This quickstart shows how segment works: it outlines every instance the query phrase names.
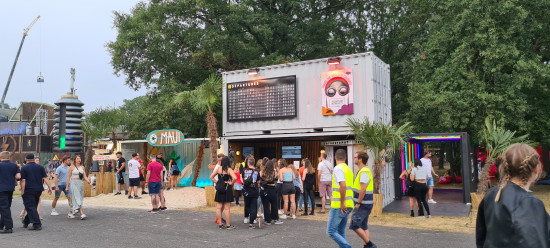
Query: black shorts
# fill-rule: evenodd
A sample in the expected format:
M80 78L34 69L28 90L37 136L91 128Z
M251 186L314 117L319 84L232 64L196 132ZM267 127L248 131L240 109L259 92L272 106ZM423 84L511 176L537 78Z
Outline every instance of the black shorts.
M180 172L179 170L175 170L172 172L172 176L179 176Z
M144 182L145 180L144 176L140 174L140 178L139 176L140 182Z
M129 186L131 187L135 186L139 186L140 184L140 178L130 178L129 181Z
M282 195L286 195L295 194L296 192L295 186L294 186L293 182L284 182L281 188Z

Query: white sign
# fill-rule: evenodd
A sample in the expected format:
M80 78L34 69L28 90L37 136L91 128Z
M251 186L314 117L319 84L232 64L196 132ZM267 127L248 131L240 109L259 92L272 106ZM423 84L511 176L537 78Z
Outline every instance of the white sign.
M93 161L108 160L115 159L110 157L112 156L110 155L94 155L93 157Z

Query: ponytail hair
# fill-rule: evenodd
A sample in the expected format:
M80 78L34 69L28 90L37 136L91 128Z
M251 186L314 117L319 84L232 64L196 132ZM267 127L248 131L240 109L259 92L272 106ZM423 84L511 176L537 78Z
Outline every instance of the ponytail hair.
M539 156L535 149L525 144L516 143L509 146L502 155L502 163L499 168L500 180L499 190L495 198L495 203L500 200L502 190L512 178L516 178L521 182L522 186L526 185L531 177L533 172L540 163Z

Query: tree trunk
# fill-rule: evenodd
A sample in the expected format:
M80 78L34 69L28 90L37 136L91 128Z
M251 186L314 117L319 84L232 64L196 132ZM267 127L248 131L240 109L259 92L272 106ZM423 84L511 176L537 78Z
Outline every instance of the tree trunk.
M93 157L93 152L92 145L93 144L89 143L85 156L84 164L85 166L85 171L87 175L89 175Z
M192 186L194 187L196 186L196 182L198 178L198 176L200 172L200 168L202 164L202 160L204 153L204 140L202 140L200 145L197 159L195 162L195 168L192 182Z
M113 144L113 146L110 151L111 155L116 148L117 148L117 144L116 135L114 131L115 130L111 131L110 138Z
M381 186L381 180L382 166L379 160L380 159L375 159L375 161L373 169L373 180L374 186L373 184L374 192L372 193L376 194L379 194Z
M217 162L217 154L218 144L217 137L218 139L217 125L216 121L215 114L214 112L208 112L206 115L207 125L208 129L208 133L210 141L210 146L209 144L210 149L211 159L211 164L216 164Z
M477 193L480 194L485 194L487 191L489 187L489 171L491 166L494 162L492 158L487 157L484 167L482 168L482 172L479 179L477 187Z

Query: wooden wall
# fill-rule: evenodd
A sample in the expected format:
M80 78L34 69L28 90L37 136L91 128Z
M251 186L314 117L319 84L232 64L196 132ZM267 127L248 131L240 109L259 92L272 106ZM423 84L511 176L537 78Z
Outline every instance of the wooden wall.
M316 168L319 162L320 153L323 148L321 145L321 141L286 141L284 142L276 142L254 143L229 142L229 146L231 146L234 152L239 151L240 155L239 156L235 155L235 163L240 163L243 161L242 154L242 147L254 147L254 158L258 161L260 154L260 148L271 147L276 149L276 158L279 159L282 157L282 146L301 146L302 152L302 159L286 159L288 163L293 163L293 161L300 161L304 158L308 158L311 162L313 167Z
M239 151L240 155L235 157L235 162L242 162L242 147L254 147L254 157L257 161L260 155L260 148L276 148L276 158L279 159L282 157L282 146L301 146L302 152L302 158L307 158L311 161L313 166L316 168L319 160L320 153L322 149L320 141L288 141L286 142L277 142L255 143L229 143L229 146L232 146L233 151ZM292 163L292 161L301 160L301 159L286 159L288 163Z

